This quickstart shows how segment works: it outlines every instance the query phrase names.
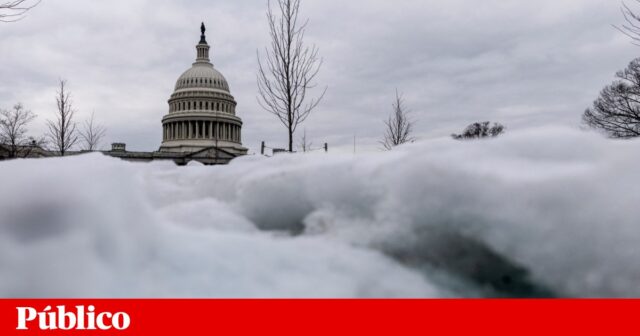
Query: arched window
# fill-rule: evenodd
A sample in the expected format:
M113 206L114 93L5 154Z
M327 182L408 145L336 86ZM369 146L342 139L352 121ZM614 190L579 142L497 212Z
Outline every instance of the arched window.
M203 105L201 100L199 103L199 109L202 110L203 109Z

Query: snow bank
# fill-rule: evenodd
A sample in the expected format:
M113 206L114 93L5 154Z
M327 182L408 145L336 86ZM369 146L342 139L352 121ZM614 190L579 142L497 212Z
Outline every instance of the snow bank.
M391 152L360 155L309 154L240 158L228 166L210 167L200 166L176 167L167 163L133 164L95 154L70 158L0 162L0 297L98 296L103 297L348 297L551 296L600 297L640 295L640 193L640 141L611 141L594 134L566 128L540 128L510 133L498 139L468 142L441 139L404 146Z

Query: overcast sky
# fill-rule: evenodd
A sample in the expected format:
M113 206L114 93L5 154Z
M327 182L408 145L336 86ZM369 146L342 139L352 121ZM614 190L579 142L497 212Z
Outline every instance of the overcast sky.
M302 0L302 15L310 19L306 43L317 45L325 61L317 83L329 87L325 100L303 126L316 146L328 141L331 147L351 145L355 134L361 147L375 147L383 132L383 121L390 112L396 87L403 94L415 120L417 137L423 139L446 135L459 131L472 121L499 121L511 129L548 124L579 125L582 112L596 97L602 87L612 81L615 72L625 67L640 51L610 25L623 23L618 2L610 0L446 0ZM243 120L243 143L254 153L263 139L273 146L285 146L286 132L275 118L261 109L256 102L256 50L267 45L266 0L192 0L121 0L99 1L73 0L43 0L22 22L0 24L0 108L8 108L20 101L39 116L30 128L32 135L43 134L45 119L53 117L58 77L66 79L73 94L78 120L85 119L94 111L98 120L109 128L105 146L114 141L126 142L129 149L153 151L159 148L161 140L161 119L168 111L167 101L179 76L194 60L200 22L205 21L214 66L224 74L238 103L237 113Z

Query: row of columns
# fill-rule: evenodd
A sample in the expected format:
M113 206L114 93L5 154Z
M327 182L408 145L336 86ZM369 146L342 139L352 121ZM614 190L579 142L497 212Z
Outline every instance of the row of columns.
M233 113L234 108L232 104L218 102L208 101L182 101L180 102L174 102L170 104L170 112L179 111L190 111L194 110L211 111L220 111L228 113Z
M220 80L216 79L198 78L192 78L190 79L180 80L179 85L185 85L183 86L192 85L198 85L196 86L204 85L208 87L220 87L225 89L229 89L228 88L224 82Z
M163 140L178 140L201 139L216 139L241 143L241 127L237 125L223 122L203 121L177 121L163 124Z

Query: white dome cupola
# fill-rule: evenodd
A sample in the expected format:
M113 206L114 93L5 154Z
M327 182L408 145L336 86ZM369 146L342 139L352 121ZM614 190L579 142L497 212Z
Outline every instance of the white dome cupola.
M242 121L236 114L237 103L231 94L227 80L213 65L210 60L210 47L206 40L206 28L203 22L201 26L201 35L200 40L196 47L196 60L189 69L182 74L176 82L175 89L169 100L169 112L163 119L163 140L160 151L169 152L196 152L211 148L219 149L237 155L244 155L248 150L241 145L241 135Z

